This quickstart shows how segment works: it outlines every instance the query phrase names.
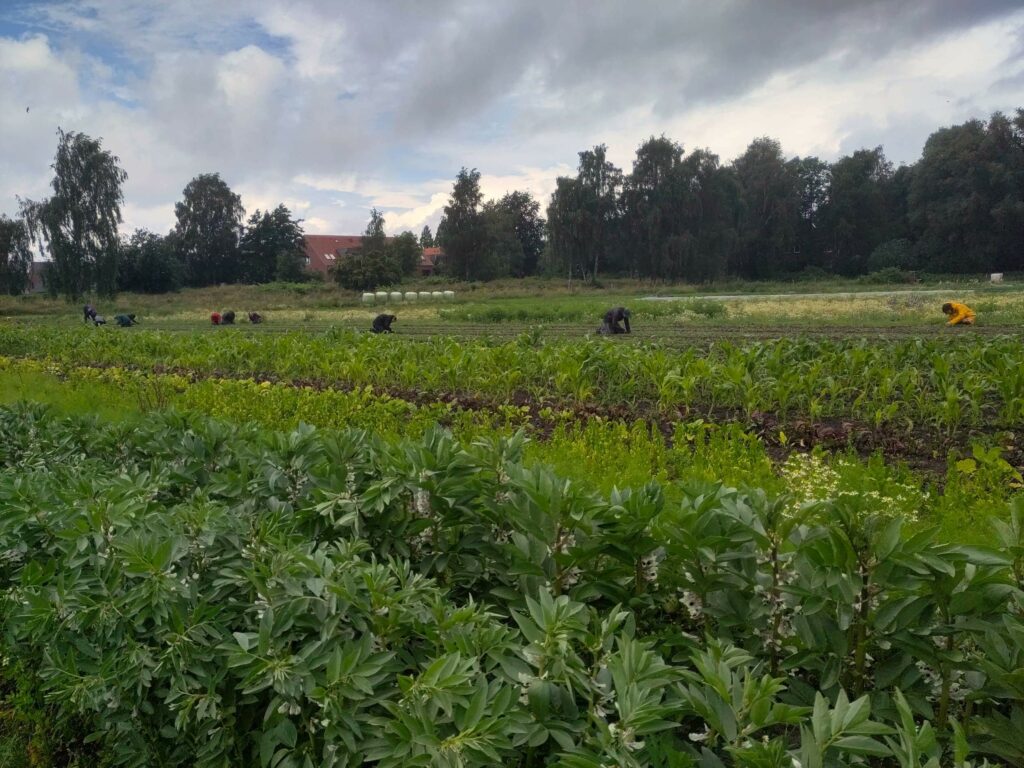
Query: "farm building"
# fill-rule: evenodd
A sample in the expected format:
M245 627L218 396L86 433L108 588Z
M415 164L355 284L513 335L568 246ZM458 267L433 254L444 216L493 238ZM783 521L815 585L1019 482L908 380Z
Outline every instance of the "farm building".
M428 276L434 273L444 255L442 248L438 247L432 247L428 248L424 248L420 264L420 274L423 276Z
M328 276L331 269L350 253L360 248L362 243L362 236L312 235L305 235L305 265L308 270ZM428 276L432 274L438 261L443 253L439 247L423 249L419 270L421 275Z

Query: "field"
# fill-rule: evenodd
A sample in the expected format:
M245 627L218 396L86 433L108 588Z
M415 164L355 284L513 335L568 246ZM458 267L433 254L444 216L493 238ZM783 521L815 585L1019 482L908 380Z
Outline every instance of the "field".
M231 287L154 297L124 296L100 311L139 313L137 328L86 327L77 307L37 297L0 300L0 618L0 766L107 764L149 766L674 766L780 768L1024 765L1024 293L1016 285L812 285L796 296L775 295L793 286L722 286L711 292L614 282L601 290L530 281L459 289L455 301L395 306L395 335L366 333L376 308L324 286ZM631 306L635 333L611 339L593 334L604 308ZM975 328L946 328L938 306L947 299L964 299L980 313ZM213 327L207 315L228 309L263 312L265 324Z

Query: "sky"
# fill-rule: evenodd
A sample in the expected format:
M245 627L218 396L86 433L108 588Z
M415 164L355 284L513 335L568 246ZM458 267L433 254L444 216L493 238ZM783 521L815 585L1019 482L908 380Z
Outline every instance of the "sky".
M373 206L384 212L389 233L435 227L460 167L478 168L486 198L526 188L546 206L558 176L573 174L579 151L604 142L611 160L628 171L638 145L648 137L666 135L690 150L706 146L728 163L760 135L778 138L787 155L815 155L828 160L880 143L893 162L913 163L935 128L1024 107L1024 0L508 0L289 0L0 0L0 213L16 214L18 199L47 196L58 127L99 137L127 171L123 233L141 227L164 233L174 225L174 206L191 177L216 171L241 197L247 212L287 204L309 233L360 234Z

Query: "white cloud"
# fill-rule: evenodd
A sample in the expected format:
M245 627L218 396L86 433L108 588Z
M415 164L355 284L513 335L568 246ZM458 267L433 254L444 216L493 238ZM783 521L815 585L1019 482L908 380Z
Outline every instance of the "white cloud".
M587 9L533 0L509 7L441 0L429 7L399 2L341 5L331 0L209 2L202 0L73 0L28 6L24 38L0 38L0 212L14 212L17 196L46 195L58 126L99 136L127 170L125 223L163 231L173 224L173 206L191 177L217 171L241 194L248 211L288 204L312 232L361 233L373 205L384 211L390 232L436 225L459 167L478 167L485 198L524 188L546 205L557 176L573 173L577 152L604 141L613 160L629 171L637 144L663 132L690 149L704 145L728 161L759 135L777 136L787 153L833 158L864 143L883 143L894 160L913 160L929 132L942 125L1024 104L1021 50L1024 12L1009 13L1009 0L983 0L954 7L930 0L904 7L849 4L767 10L760 4L667 4L644 14L611 4Z

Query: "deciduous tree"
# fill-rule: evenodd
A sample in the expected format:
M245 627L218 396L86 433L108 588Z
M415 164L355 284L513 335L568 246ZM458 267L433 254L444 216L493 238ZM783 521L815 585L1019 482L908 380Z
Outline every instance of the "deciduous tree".
M184 268L173 242L173 236L164 237L143 229L137 229L128 241L122 244L118 267L118 290L145 293L163 293L180 289L184 279Z
M101 141L81 133L58 130L58 147L53 165L52 196L39 202L28 200L22 202L22 209L31 237L48 248L53 262L50 271L51 289L73 301L92 288L103 295L112 295L116 290L118 235L123 199L122 185L128 177L117 157L102 148Z
M0 215L0 292L12 295L19 295L27 289L32 260L28 228L23 220Z
M243 207L239 195L235 194L217 173L200 175L191 180L183 192L183 199L175 205L176 218L175 240L185 266L187 284L193 286L241 282L244 276L240 261L239 243L242 232Z
M287 281L300 281L303 277L303 260L304 238L300 220L293 219L290 211L283 203L271 211L262 212L257 209L249 219L240 244L244 278L247 283L266 283L274 280Z
M443 227L438 230L439 244L445 251L444 269L451 276L465 280L482 279L489 271L484 259L485 225L481 212L482 194L480 190L480 173L475 169L462 168L457 177L448 203L444 209Z

